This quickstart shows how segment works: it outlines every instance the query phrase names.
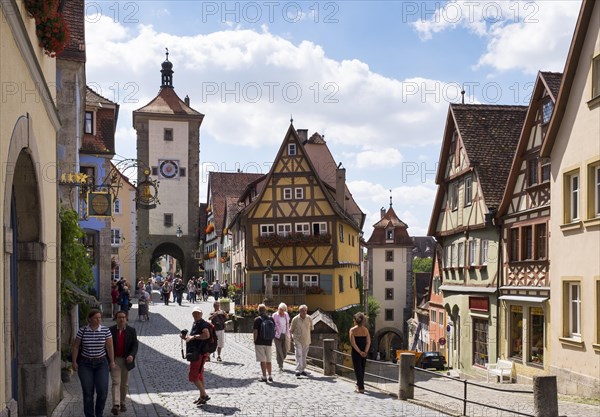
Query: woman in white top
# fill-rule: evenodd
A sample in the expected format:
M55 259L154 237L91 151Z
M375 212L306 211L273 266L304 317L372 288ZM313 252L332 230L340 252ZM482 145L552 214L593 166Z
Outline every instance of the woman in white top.
M288 348L288 343L290 340L290 319L287 310L287 306L285 303L281 303L278 307L278 311L272 315L272 317L275 323L276 329L274 343L275 341L277 363L280 371L283 371L283 363L287 354Z

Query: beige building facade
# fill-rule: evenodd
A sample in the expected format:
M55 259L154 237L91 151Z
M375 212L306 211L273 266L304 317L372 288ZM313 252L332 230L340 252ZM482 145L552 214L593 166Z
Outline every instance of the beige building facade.
M2 284L0 288L0 321L3 325L0 335L0 416L17 415L49 415L61 397L60 379L59 317L60 309L59 267L58 256L59 250L57 188L56 182L57 160L57 133L61 128L55 103L56 60L45 54L37 39L35 21L29 17L22 1L1 1L0 6L0 77L4 90L10 87L10 94L4 94L0 110L0 273Z
M550 122L546 142L542 148L542 157L549 158L551 163L551 209L550 232L551 238L550 253L552 278L551 285L552 303L550 314L551 329L550 346L550 371L557 375L559 393L600 397L600 140L600 3L587 0L583 2L567 60L554 114Z

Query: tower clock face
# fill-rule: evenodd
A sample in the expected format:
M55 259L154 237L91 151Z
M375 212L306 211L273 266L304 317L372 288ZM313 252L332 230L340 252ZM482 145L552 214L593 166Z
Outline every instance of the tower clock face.
M172 160L160 160L159 163L159 172L162 177L167 179L176 178L178 175L179 169L178 165L178 161Z

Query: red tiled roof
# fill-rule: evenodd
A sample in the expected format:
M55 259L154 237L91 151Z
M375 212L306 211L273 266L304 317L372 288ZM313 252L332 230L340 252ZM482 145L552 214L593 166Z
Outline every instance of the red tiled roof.
M394 239L392 244L396 245L403 244L408 244L412 245L413 243L407 231L408 226L403 222L399 218L391 206L379 221L374 226L373 224L374 229L367 243L369 245L383 245L388 244L387 240L386 231L389 227L394 227Z
M249 184L263 176L263 174L248 173L234 172L236 173L220 172L209 172L208 187L208 192L209 200L212 205L212 210L215 223L216 234L221 235L224 223L225 210L228 198L236 198L236 202L243 193Z
M134 113L148 113L155 114L178 115L195 116L204 117L204 115L193 109L178 97L173 88L167 87L162 87L157 96L145 106L139 109L134 111Z

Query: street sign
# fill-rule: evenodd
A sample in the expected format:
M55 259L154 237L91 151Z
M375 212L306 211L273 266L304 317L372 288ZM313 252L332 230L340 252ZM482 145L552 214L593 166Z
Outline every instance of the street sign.
M446 343L446 339L443 337L441 337L438 341L438 342L440 346L444 346Z

